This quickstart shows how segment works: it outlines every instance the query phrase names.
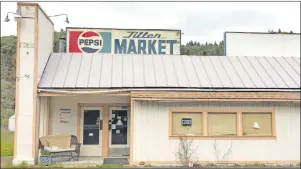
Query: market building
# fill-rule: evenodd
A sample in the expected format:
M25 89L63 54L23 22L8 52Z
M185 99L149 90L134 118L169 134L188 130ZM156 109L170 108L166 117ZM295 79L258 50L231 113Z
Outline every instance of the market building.
M145 30L135 34L119 35L122 31L86 29L76 35L74 40L67 35L67 53L53 53L53 23L37 3L17 3L23 17L17 23L17 65L15 123L14 164L24 161L35 164L39 156L39 137L50 135L75 135L81 144L80 156L90 156L106 158L115 157L127 157L130 165L142 162L149 164L174 164L178 163L175 153L178 149L180 136L193 140L193 146L197 147L194 160L203 163L225 162L230 163L254 163L258 162L279 163L296 163L300 161L300 59L295 57L193 56L183 56L179 54L181 32L173 30L168 31L158 30ZM227 151L222 147L231 147L231 152L226 160L219 158ZM214 144L221 148L217 155ZM165 36L165 40L159 39ZM109 39L109 43L104 39ZM122 40L128 38L134 39Z

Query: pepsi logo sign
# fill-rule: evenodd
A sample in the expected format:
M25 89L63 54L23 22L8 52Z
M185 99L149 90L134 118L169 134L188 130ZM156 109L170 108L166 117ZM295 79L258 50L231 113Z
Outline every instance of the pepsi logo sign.
M103 40L100 34L96 32L92 31L86 31L88 32L84 32L79 36L78 41L78 46L81 51L87 53L94 53L98 52L102 49L103 45Z

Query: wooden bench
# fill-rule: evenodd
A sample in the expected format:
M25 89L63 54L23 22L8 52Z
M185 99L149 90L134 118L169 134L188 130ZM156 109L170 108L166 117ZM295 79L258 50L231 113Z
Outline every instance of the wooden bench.
M39 149L42 150L48 151L50 154L51 158L54 157L58 157L67 156L71 157L67 160L69 161L70 160L76 159L77 162L80 154L80 149L81 143L79 143L77 137L73 135L71 135L70 138L70 146L60 147L58 145L58 147L54 144L46 145L44 144L47 144L47 137L48 139L50 138L55 141L56 137L62 137L60 136L45 136L40 138L39 141ZM75 156L74 154L75 152Z

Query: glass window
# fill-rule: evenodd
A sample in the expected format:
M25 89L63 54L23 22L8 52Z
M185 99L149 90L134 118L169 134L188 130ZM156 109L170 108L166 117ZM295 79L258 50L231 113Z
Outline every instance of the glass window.
M236 130L236 113L208 113L208 136L235 136L237 135Z
M187 113L173 112L172 115L172 135L191 136L201 136L202 134L202 115L203 114L194 112L192 113Z
M243 113L242 116L242 126L243 124L242 131L243 132L242 135L245 136L272 136L272 117L271 113Z

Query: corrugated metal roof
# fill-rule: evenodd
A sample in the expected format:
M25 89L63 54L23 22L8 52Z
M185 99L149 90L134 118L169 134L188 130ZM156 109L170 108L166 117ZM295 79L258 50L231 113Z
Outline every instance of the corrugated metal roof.
M50 57L39 84L39 88L107 88L222 88L245 89L291 89L300 88L300 63L299 58L287 57L237 57L215 56L195 56L173 55L123 55L99 54L53 53Z

